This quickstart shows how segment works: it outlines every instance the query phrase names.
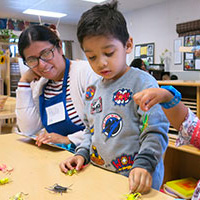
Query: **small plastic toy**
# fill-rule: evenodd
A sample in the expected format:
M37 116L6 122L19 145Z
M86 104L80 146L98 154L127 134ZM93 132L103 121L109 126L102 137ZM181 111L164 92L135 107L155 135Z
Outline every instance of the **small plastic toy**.
M142 193L136 192L138 193L133 193L126 195L126 200L140 200L142 195L140 194Z
M57 183L55 184L54 185L49 187L50 188L45 188L52 191L55 193L62 193L60 194L64 193L67 193L67 190L71 188L69 188L71 185L68 187L64 187L60 185L58 185Z
M148 118L149 118L148 114L146 114L144 113L142 117L143 127L142 125L141 132L142 132L147 128L148 124Z
M6 164L1 164L0 167L0 171L5 172L3 173L7 172L5 173L10 173L12 170L13 172L13 168L9 166L4 165Z
M68 170L66 174L67 175L72 176L73 174L77 174L77 170L75 169L71 169L73 170Z
M9 183L11 181L7 176L6 178L0 179L0 185L3 185Z
M9 200L24 200L24 198L22 198L26 195L29 195L27 194L22 193L24 192L20 192L15 195L9 198Z

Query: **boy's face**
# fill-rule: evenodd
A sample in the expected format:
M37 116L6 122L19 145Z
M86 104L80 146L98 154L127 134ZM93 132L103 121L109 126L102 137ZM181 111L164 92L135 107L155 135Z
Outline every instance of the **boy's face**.
M126 64L126 54L131 52L132 48L132 38L129 38L125 47L123 45L121 41L112 37L107 37L100 35L102 36L93 36L85 37L82 44L83 49L90 64L95 73L96 73L101 76L105 79L109 80L110 79L117 79L123 75L129 68Z

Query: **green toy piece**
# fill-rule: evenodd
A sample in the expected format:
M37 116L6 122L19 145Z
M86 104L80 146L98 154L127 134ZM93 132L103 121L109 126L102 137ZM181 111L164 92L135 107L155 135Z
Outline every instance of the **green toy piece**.
M77 174L77 170L75 169L71 169L73 170L68 170L66 174L67 175L72 176L73 174Z
M142 197L141 193L137 192L138 193L133 193L126 195L126 200L137 200L141 199L141 195Z
M15 195L9 198L9 200L24 200L23 196L25 195L29 195L27 194L22 193L24 192L20 192Z
M148 121L149 117L147 113L146 115L145 112L142 117L143 127L142 125L141 132L142 132L146 129L148 125Z
M9 183L11 180L10 179L6 177L7 178L0 179L0 185L3 185Z

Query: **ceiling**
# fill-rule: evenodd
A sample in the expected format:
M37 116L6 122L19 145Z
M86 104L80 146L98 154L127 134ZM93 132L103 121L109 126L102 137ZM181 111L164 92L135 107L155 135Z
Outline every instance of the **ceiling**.
M25 14L21 13L28 8L48 11L65 13L68 15L60 19L60 23L63 24L77 24L78 21L82 13L88 9L95 5L95 3L79 0L0 0L0 18L10 18L30 21L33 22L39 22L39 17ZM150 6L159 3L163 2L168 0L118 0L119 2L119 10L124 14L125 14L136 9L138 9ZM58 19L54 18L46 17L41 17L42 24L43 23L54 23L54 24L58 23ZM106 2L110 2L111 1L107 0Z

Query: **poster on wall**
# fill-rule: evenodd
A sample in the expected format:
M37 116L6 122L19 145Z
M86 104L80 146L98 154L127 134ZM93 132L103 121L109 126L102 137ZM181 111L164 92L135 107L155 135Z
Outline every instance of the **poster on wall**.
M0 18L0 29L6 29L7 25L7 19L3 18Z
M136 44L135 46L134 57L135 59L140 58L145 61L149 62L149 64L153 64L154 62L154 58L155 44L153 43L147 43L143 44Z
M192 52L188 52L184 53L184 67L183 67L185 71L200 71L200 57L194 56L196 55ZM200 46L200 35L193 35L191 36L185 36L184 39L184 46L191 47Z
M179 49L182 45L182 40L180 39L175 39L174 42L174 64L177 65L182 64L182 54L179 50Z

